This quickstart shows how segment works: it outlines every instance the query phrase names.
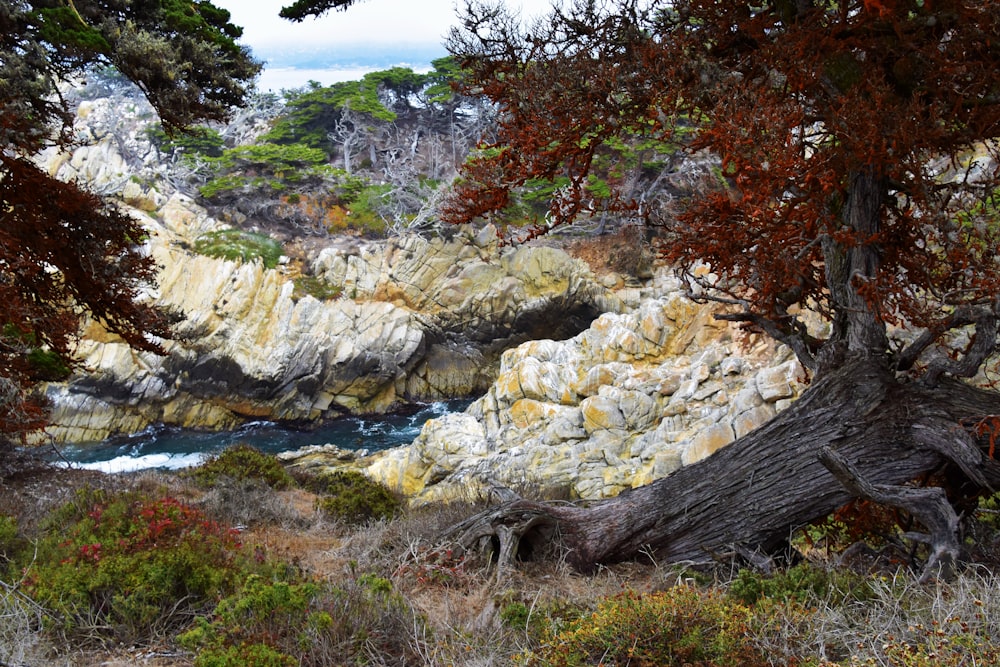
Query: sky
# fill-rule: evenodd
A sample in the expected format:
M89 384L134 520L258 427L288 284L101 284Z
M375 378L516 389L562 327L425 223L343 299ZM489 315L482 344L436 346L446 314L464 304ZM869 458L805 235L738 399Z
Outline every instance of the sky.
M360 0L345 11L330 12L319 19L308 19L298 24L279 18L278 13L282 5L291 4L291 0L212 0L214 4L230 11L233 23L244 28L242 43L251 47L256 57L266 61L265 70L258 84L264 91L304 85L310 79L328 85L337 81L358 79L367 71L401 65L418 71L429 69L431 60L448 54L442 44L451 26L457 23L457 0ZM536 15L551 7L551 0L504 0L509 6L519 8L527 15Z

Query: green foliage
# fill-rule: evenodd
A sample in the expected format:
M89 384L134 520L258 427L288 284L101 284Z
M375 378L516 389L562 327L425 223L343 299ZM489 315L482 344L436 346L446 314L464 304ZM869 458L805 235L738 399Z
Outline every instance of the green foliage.
M303 275L295 279L294 284L293 298L299 299L307 295L311 296L321 301L325 301L339 298L343 293L343 288L340 286L332 285L326 281L314 276L307 276Z
M0 574L2 574L5 565L14 559L16 554L19 550L20 544L17 520L13 517L5 515L0 515Z
M864 600L871 597L872 591L869 579L854 574L848 570L825 569L808 563L802 563L790 568L779 570L768 576L749 569L743 569L729 585L728 594L732 599L746 605L752 605L765 598L784 602L789 600L804 603L814 600L824 600L837 606L848 600Z
M628 592L602 601L591 615L571 623L524 660L529 666L638 665L676 666L697 665L717 667L760 667L771 664L766 651L756 645L753 637L768 620L754 613L751 608L729 599L715 589L704 590L688 586L678 586L665 591L646 595Z
M332 154L333 147L327 135L346 109L376 121L391 122L396 119L396 114L384 106L379 97L379 84L387 79L391 80L394 75L387 72L367 73L361 81L338 82L332 86L311 88L303 92L289 94L286 107L286 113L276 121L272 129L261 138L266 141L278 144L299 144L315 149L321 149Z
M31 561L23 564L26 569L25 591L57 619L56 629L68 635L91 640L130 641L186 623L191 614L210 607L238 581L244 568L239 543L235 534L206 519L200 511L170 497L155 499L137 492L112 493L83 488L72 501L53 512L47 520Z
M278 176L295 173L299 169L321 165L326 162L326 156L323 151L300 144L281 145L270 143L249 144L224 151L217 162L225 168L248 167L263 169Z
M921 642L903 641L892 637L881 647L886 661L870 657L863 662L856 660L850 663L851 667L874 667L885 664L895 667L963 667L977 665L1000 665L1000 647L993 638L984 636L965 630L951 633L938 626L926 627L921 626L916 628L923 636ZM951 623L959 627L965 623L961 618L950 619Z
M200 465L185 471L183 475L191 478L199 485L205 487L213 486L224 478L237 481L252 480L259 481L274 489L285 489L294 485L294 479L274 456L263 453L247 444L237 444L210 458Z
M364 523L368 521L390 518L398 513L402 507L401 499L383 485L372 480L362 473L355 471L338 471L330 473L324 473L308 480L304 484L308 489L321 495L317 502L318 508L329 516L348 523Z
M1000 531L1000 494L994 494L980 499L977 507L976 518L981 524L994 531Z
M383 197L392 190L392 186L388 184L370 184L365 181L360 188L356 188L356 192L350 191L346 193L346 202L350 209L350 227L372 234L380 235L385 233L386 222L378 212Z
M431 104L452 104L456 98L456 94L452 84L460 80L462 75L462 70L455 56L447 56L432 61L433 70L426 75L426 87L424 91L424 96Z
M153 125L147 131L152 142L159 147L162 152L169 153L180 151L185 159L191 160L198 156L212 158L218 158L222 156L225 143L224 139L218 130L205 126L198 126L190 128L186 131L168 135L160 125Z
M265 267L271 269L275 268L284 252L281 244L277 241L264 234L249 232L237 229L228 229L205 233L195 241L194 250L200 254L232 261L248 262L261 259Z
M258 576L251 576L237 593L220 601L210 618L198 618L194 628L178 637L181 644L196 653L195 667L223 667L231 665L285 665L290 656L296 656L294 665L360 664L369 649L384 657L392 656L404 664L415 658L405 640L414 625L421 622L386 578L365 574L336 586L326 582L304 581L270 581Z
M217 176L198 189L201 196L210 199L225 196L235 196L241 193L253 193L265 187L279 192L290 186L332 178L339 172L328 164L325 151L299 143L290 144L260 143L225 150L219 157L207 159L208 166Z
M256 643L254 644L241 644L237 646L228 646L222 649L207 650L200 654L195 661L195 667L295 667L300 664L298 660L265 644Z
M501 605L498 613L502 624L509 629L523 633L532 641L539 644L557 632L562 627L566 618L575 619L579 617L579 609L568 609L565 605L554 603L538 604L536 600L529 604L520 599L513 599Z
M67 379L71 372L70 368L59 354L47 349L35 348L29 352L27 358L33 378L43 381L59 381Z
M99 31L83 22L75 9L65 6L39 9L37 14L40 25L38 35L40 39L55 44L60 44L81 52L93 52L106 54L110 52L112 48L111 44Z

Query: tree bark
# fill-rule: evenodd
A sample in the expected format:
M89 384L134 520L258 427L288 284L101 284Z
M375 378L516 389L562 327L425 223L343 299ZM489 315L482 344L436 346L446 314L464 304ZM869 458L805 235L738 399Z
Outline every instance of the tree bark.
M626 560L651 552L662 562L708 562L716 554L728 552L778 554L785 550L793 531L821 518L859 495L857 484L843 484L820 457L826 447L847 464L862 486L886 492L954 463L977 490L1000 486L1000 466L987 455L988 443L978 442L969 427L987 415L1000 414L1000 395L948 380L932 388L916 382L901 382L869 357L824 374L792 406L765 425L701 461L653 483L592 504L569 505L514 500L461 523L445 536L463 549L491 548L506 561L558 539L566 549L568 562L581 571L591 571L597 564ZM931 521L929 542L949 539L936 525L950 526L950 516ZM932 544L949 554L950 545Z

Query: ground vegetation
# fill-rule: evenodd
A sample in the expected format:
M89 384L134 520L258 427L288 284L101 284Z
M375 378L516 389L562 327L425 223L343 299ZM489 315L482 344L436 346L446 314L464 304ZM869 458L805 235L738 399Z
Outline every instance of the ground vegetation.
M903 563L860 555L832 517L794 536L805 557L800 564L766 573L741 566L738 557L706 568L666 563L653 557L607 566L584 578L564 561L532 561L510 570L440 547L439 531L478 510L476 505L457 504L401 509L381 518L333 519L316 502L342 492L305 471L292 471L296 483L268 485L274 458L242 448L205 464L215 474L222 459L227 473L206 487L197 468L191 476L152 472L110 476L82 471L39 469L3 479L0 513L0 662L65 666L148 664L158 667L225 665L489 665L682 664L850 667L889 664L958 666L995 663L1000 649L1000 602L996 595L995 560L981 557L952 581L923 585ZM974 516L983 544L998 544L994 515L983 510ZM866 543L879 547L873 532Z

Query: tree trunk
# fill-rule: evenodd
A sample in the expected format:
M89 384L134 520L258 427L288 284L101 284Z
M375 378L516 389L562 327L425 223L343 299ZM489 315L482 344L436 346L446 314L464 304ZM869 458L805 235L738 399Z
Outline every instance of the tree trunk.
M957 523L949 504L892 491L951 462L972 481L975 489L998 486L1000 467L983 452L989 446L974 439L970 427L988 415L1000 414L1000 395L948 380L935 387L900 382L869 357L824 374L792 406L765 425L701 461L653 483L589 505L548 504L518 499L465 521L447 535L463 549L495 548L503 562L557 539L566 547L568 562L583 572L599 564L629 559L650 551L663 562L707 562L716 554L734 550L776 555L785 549L794 530L823 517L861 493L892 503L907 509L935 533L929 539L944 561L957 555Z

